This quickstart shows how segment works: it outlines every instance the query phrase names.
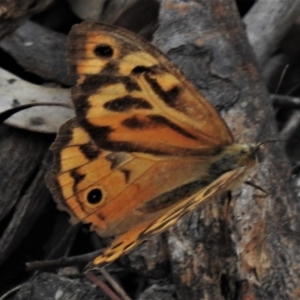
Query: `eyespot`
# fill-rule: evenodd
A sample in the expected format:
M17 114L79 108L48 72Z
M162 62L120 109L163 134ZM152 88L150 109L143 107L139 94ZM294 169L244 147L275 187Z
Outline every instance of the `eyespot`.
M102 200L103 196L102 191L98 188L94 189L93 189L88 193L87 197L87 201L91 204L97 204Z
M98 44L94 49L94 54L99 57L106 58L112 57L113 55L113 50L111 46L107 44Z

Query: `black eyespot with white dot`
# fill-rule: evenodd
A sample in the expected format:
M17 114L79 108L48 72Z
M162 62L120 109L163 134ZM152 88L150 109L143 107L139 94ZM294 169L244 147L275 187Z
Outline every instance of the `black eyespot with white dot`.
M94 54L99 57L104 58L109 58L113 56L113 50L111 46L107 44L98 44L94 49Z
M88 193L87 197L87 201L91 204L97 204L102 200L103 196L102 191L98 188L94 189L93 189Z

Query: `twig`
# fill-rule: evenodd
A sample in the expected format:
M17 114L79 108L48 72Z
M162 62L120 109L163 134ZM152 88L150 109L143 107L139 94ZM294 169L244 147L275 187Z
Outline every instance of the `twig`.
M287 71L290 66L289 64L286 64L281 74L277 87L275 93L276 94L278 93L279 89L280 88L284 78Z
M65 257L57 259L45 261L35 261L26 263L27 270L31 271L35 270L39 270L53 268L57 268L69 266L80 265L86 264L91 261L100 254L103 250L98 250L87 254L70 257Z
M124 290L115 280L104 268L100 268L100 271L101 273L104 277L110 284L119 295L125 300L131 300L131 299L126 293Z
M283 95L274 94L270 96L272 101L273 101L273 104L279 106L286 108L296 109L300 109L300 98Z
M24 284L21 284L11 289L4 294L0 297L0 300L4 300L5 298L9 296L13 293L17 291L23 287L26 283L22 283Z
M58 103L30 103L32 104L27 104L18 106L10 109L8 109L2 112L0 112L0 124L1 124L7 119L16 113L21 111L32 107L43 106L59 106L69 108L71 108L71 106L66 105L68 104Z
M93 273L91 272L89 272L84 275L91 281L101 288L111 299L112 300L123 300L115 294L112 289L101 280Z
M294 133L297 128L299 128L300 122L300 111L295 111L292 115L288 121L285 126L280 133L280 138L287 140L289 140Z

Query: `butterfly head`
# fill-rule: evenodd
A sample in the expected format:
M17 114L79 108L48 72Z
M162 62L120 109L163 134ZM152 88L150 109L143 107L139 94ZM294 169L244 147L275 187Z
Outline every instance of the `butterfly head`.
M265 159L266 155L266 150L265 144L261 143L257 144L252 143L250 144L234 144L228 147L227 152L233 156L233 160L236 162L237 166L244 166L251 167L260 163Z
M215 176L219 176L224 173L242 167L246 167L247 169L251 169L257 165L258 163L262 162L265 156L265 150L262 144L240 144L234 143L223 148L219 155L215 157L215 162L211 164L210 170L210 174L214 174Z

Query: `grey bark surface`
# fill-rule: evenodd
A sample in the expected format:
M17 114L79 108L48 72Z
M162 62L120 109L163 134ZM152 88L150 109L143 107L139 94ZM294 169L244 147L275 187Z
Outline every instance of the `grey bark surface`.
M272 53L276 52L279 44L299 15L300 11L300 0L272 0L271 4L269 0L260 0L254 5L245 17L244 20L247 30L247 35L250 43L254 50L258 62L260 66L263 66Z
M67 36L41 26L31 21L27 21L12 34L0 41L0 47L9 54L27 71L35 74L47 80L66 85L75 85L75 77L70 75L67 60L66 48L67 40Z
M0 240L0 265L4 262L19 245L30 229L33 227L36 220L44 210L46 205L51 201L51 196L44 183L44 175L49 163L49 154L44 156L50 143L39 134L35 135L29 132L13 129L3 126L0 130L0 149L1 147L0 161L1 165L0 170L0 186L1 194L0 198L1 214L1 220L10 216L8 225L2 233Z
M19 27L23 22L31 16L37 13L42 11L50 5L54 0L25 0L21 1L17 0L1 0L0 5L0 38L4 37L4 36L9 34Z
M84 300L88 299L93 300L106 300L111 299L103 293L95 285L90 283L87 279L81 279L73 280L56 274L46 273L41 273L28 282L25 286L23 286L17 294L13 298L13 300L39 300L68 299Z
M181 221L169 231L169 243L172 267L179 299L199 299L262 299L298 299L298 281L300 273L299 268L294 268L300 263L300 241L299 236L300 224L298 216L300 208L289 179L289 167L280 143L270 145L269 154L252 181L267 190L270 195L265 195L252 187L243 186L235 192L229 208L222 200L212 201ZM161 4L159 27L155 34L154 43L166 53L206 95L217 107L222 108L222 112L237 141L242 142L255 142L276 139L277 135L269 97L258 73L254 55L247 40L243 24L239 18L234 1L187 1L164 0ZM222 95L214 85L218 85L218 81L222 82Z

